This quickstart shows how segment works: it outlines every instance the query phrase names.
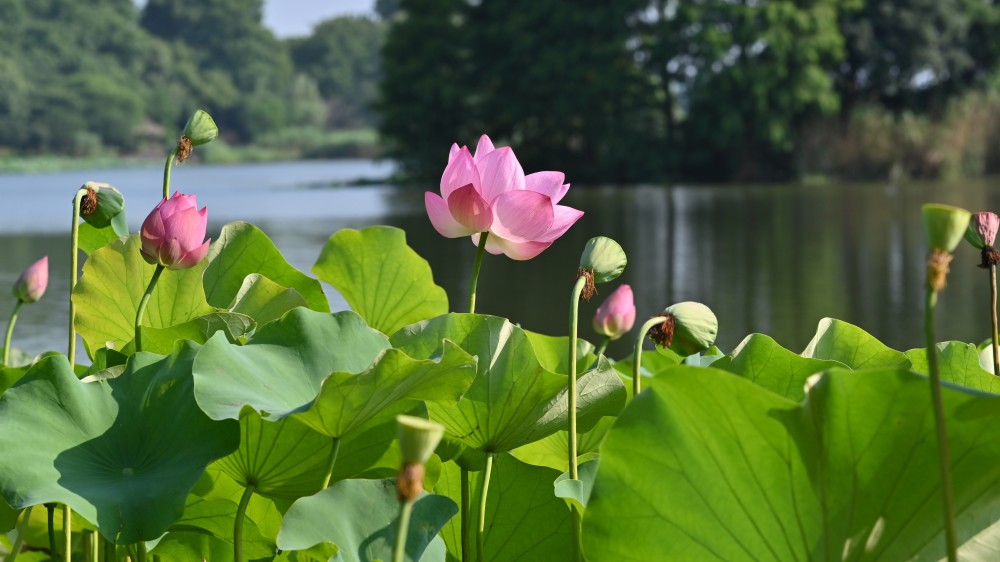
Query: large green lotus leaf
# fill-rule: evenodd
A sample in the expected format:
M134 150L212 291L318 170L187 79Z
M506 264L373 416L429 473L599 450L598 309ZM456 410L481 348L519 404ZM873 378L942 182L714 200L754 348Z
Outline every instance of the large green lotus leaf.
M712 367L737 374L773 392L792 400L799 400L805 396L805 383L808 376L833 368L842 368L846 366L838 361L806 358L784 348L768 336L760 334L751 334L730 355L713 363Z
M634 399L601 446L601 463L584 522L584 545L588 561L610 560L940 560L944 555L939 472L927 378L904 369L890 368L853 373L840 368L820 376L802 403L792 402L739 377L718 370L677 367L649 381L650 390ZM947 385L943 390L951 449L959 538L964 543L995 522L1000 495L1000 441L984 439L1000 421L1000 397L965 391Z
M138 234L115 241L94 252L84 264L82 277L73 292L72 298L77 308L76 327L89 349L95 351L103 347L121 350L134 338L135 319L139 303L152 277L155 267L145 262L139 252L141 244ZM213 311L206 301L201 279L205 266L204 261L192 268L180 270L164 270L157 283L148 304L142 326L164 328L174 326Z
M888 347L862 329L846 322L830 318L823 318L819 323L816 333L801 355L808 358L837 361L852 369L888 367L909 367L909 361L904 354Z
M537 359L530 341L524 331L502 318L471 314L450 314L406 327L392 336L392 343L413 357L430 358L441 354L445 339L478 358L477 375L465 396L457 403L428 403L431 418L445 425L449 433L470 447L486 452L506 451L542 438L566 427L568 414L567 379L545 369ZM627 395L623 384L605 360L595 369L582 374L578 380L578 421L584 428L604 415L616 415L624 404Z
M1000 394L1000 378L984 370L979 362L978 351L975 345L958 342L942 342L937 344L941 380L977 390ZM913 371L924 374L930 374L926 354L926 348L909 349L905 354L911 362Z
M195 549L203 549L207 546L215 550L219 549L214 541L194 540L189 534L207 535L213 537L228 547L228 560L233 558L233 532L238 503L228 499L215 499L209 500L194 494L189 494L186 502L183 516L170 527L170 533L152 550L151 554L180 561L204 559ZM276 548L273 540L263 536L256 524L247 517L243 526L243 550L246 557L252 560L269 558L274 556ZM181 554L188 554L189 558L183 558ZM216 558L207 558L215 562Z
M509 452L517 459L525 463L537 466L544 466L563 472L568 471L568 431L559 431L540 440L519 447ZM608 416L600 419L593 427L586 431L578 432L577 440L578 465L597 458L599 448L604 438L613 425L616 418Z
M81 222L79 226L78 235L78 242L80 250L88 255L92 255L95 251L121 238L129 235L124 203L123 201L121 212L113 218L111 224L105 227L99 229L86 222Z
M247 276L229 309L232 312L244 314L253 318L257 324L262 325L279 318L292 309L298 307L307 307L309 303L296 291L274 282L262 275L255 273Z
M296 415L301 422L330 437L340 438L377 415L390 405L403 400L420 400L432 402L457 402L468 389L476 374L476 359L450 342L445 341L443 356L438 360L416 360L397 349L388 349L381 354L370 368L359 374L335 372L324 381L318 397L309 409Z
M217 465L243 487L253 484L256 493L271 497L297 498L315 493L321 489L328 470L332 440L291 418L284 418L277 422L265 421L255 411L247 411L240 417L241 439L239 450L218 461Z
M340 447L331 480L336 481L352 478L387 478L395 475L402 463L402 456L396 443L398 430L397 415L404 414L427 418L428 412L424 402L403 400L388 406L372 418L352 430L340 440ZM426 468L429 477L432 462L428 461Z
M183 343L173 355L166 357L145 353L135 354L122 376L91 383L80 382L63 356L49 357L36 364L22 382L0 397L0 451L0 491L14 508L49 502L66 503L86 519L96 522L102 533L122 544L158 538L182 514L185 498L210 461L234 451L239 441L237 422L216 422L203 415L194 400L190 368L198 347Z
M553 486L560 473L553 469L524 464L508 454L502 453L495 456L487 498L486 534L484 548L484 561L548 562L568 559L568 550L571 540L570 513L564 500L554 495ZM450 497L457 502L460 498L460 469L453 463L446 463L434 492ZM441 534L448 548L449 560L461 560L460 517L454 517L442 530ZM482 484L483 472L472 472L470 478L471 506L478 506ZM474 507L471 516L471 528L475 534L478 510ZM473 552L469 559L475 561L475 535L470 538Z
M195 395L201 408L213 419L238 419L243 408L248 405L270 420L276 420L308 407L319 393L323 381L333 372L360 372L366 370L383 350L390 347L387 337L368 327L358 315L349 311L330 314L297 307L278 320L262 327L245 346L233 345L221 334L216 334L204 345L194 362Z
M244 314L229 312L213 312L177 325L165 328L142 328L142 337L143 351L162 354L169 354L178 340L188 340L200 344L204 344L217 332L221 332L230 343L237 343L241 337L251 332L255 326L253 318ZM122 350L127 353L132 353L134 349L133 341Z
M344 480L312 496L298 499L287 512L277 542L281 550L302 550L324 542L336 544L339 549L339 560L346 562L365 562L375 560L391 560L396 533L399 506L394 479L380 480ZM425 550L441 529L458 511L458 507L450 498L426 493L414 503L406 541L405 560L416 562L421 559Z
M292 288L304 298L311 309L321 312L330 312L329 303L319 282L292 267L284 258L271 240L260 229L246 222L233 222L224 226L219 237L210 247L206 260L208 264L204 274L204 289L209 303L218 308L227 308L237 297L247 276L257 273L284 287Z
M254 523L259 531L261 536L273 543L276 539L280 527L283 513L292 502L279 498L275 499L256 494L252 494L246 512L246 520ZM234 505L238 505L245 490L244 487L227 475L220 467L218 460L208 467L191 494L209 501L224 500ZM228 534L220 538L231 540L231 526Z
M428 263L407 245L404 230L385 226L372 226L362 230L344 229L332 235L323 248L313 271L321 279L337 289L355 312L359 314L374 328L390 335L409 324L448 313L447 293L434 283L432 271Z
M569 338L565 336L550 336L524 330L535 352L535 355L539 362L545 369L558 374L567 374L569 370L568 357ZM596 359L594 346L590 342L578 337L576 346L577 366L577 372L581 373L589 368Z

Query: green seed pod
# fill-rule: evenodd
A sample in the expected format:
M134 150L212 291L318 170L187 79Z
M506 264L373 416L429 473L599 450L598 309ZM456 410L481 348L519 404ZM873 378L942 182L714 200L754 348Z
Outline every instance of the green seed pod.
M422 418L405 415L396 416L397 424L397 432L404 464L424 464L433 453L444 433L444 426Z
M650 335L658 345L669 349L683 357L690 356L708 349L714 345L718 330L718 322L716 317L709 307L697 302L688 301L672 305L664 310L662 314L668 319L662 324L650 330Z
M921 207L926 236L929 246L933 249L951 253L963 238L970 223L971 213L964 209L947 205L937 204L926 204Z
M592 271L595 283L600 284L609 282L619 277L622 273L627 263L627 257L621 246L611 238L600 236L588 240L580 260L580 268Z
M205 111L200 109L195 111L185 126L182 134L190 140L192 146L198 146L213 141L218 135L218 128L212 117Z
M88 182L82 187L88 191L81 201L80 215L85 221L96 228L104 228L110 225L114 219L123 211L124 199L121 193L115 188L107 184L94 182Z

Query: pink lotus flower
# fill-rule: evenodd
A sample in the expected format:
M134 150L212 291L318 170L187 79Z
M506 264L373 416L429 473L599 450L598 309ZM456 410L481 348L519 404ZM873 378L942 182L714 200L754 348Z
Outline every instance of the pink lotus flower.
M994 213L990 212L979 212L972 215L966 237L975 247L981 249L985 246L993 246L1000 226L1000 217Z
M628 332L634 325L636 311L632 289L628 284L622 284L600 305L595 314L594 321L594 327L597 332L608 337L612 340L616 340Z
M197 209L196 196L176 192L171 198L161 200L145 220L140 231L142 257L149 263L162 265L173 270L190 268L198 264L205 256L209 247L210 240L205 240L207 225L207 208Z
M42 297L47 288L48 276L48 258L45 256L31 265L23 271L15 283L13 290L13 296L21 301L27 303L31 303L35 302Z
M487 134L480 139L474 156L465 146L460 148L453 143L449 156L449 162L441 178L440 194L425 192L425 206L433 226L441 235L451 238L471 236L473 243L478 245L480 233L490 232L485 249L492 254L504 254L515 260L526 260L535 257L561 236L584 214L580 210L558 204L569 188L562 172L549 171L537 172L526 176L510 147L495 149Z

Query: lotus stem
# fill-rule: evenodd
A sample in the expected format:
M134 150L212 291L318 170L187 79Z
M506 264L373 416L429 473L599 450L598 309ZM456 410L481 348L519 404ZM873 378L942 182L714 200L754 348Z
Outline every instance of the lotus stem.
M5 367L9 366L9 360L10 344L18 312L23 303L22 299L18 299L11 314L4 342L3 349L2 363L0 365Z
M234 562L243 562L243 526L247 508L255 489L254 484L248 484L242 495L235 517L233 537L234 543Z
M460 523L462 547L462 562L470 562L471 558L471 547L469 523L469 514L471 501L470 496L470 491L469 472L466 468L462 467L460 471L460 479L461 495L460 500L461 504L460 509L460 515L461 519Z
M177 154L177 146L175 146L168 156L167 160L165 164L163 179L163 199L169 199L170 195L170 182L172 166Z
M99 562L99 540L95 531L88 530L83 533L85 545L85 562Z
M75 319L76 313L76 307L72 297L73 291L78 280L78 276L80 208L83 198L88 192L87 188L81 188L76 193L73 204L73 220L71 230L71 249L70 260L71 264L70 273L70 288L69 327L68 358L71 365L75 365L76 339Z
M484 550L485 528L485 524L487 501L487 497L493 462L495 454L489 451L486 457L486 461L481 490L479 509L479 515L477 533L477 562L483 562L485 559Z
M118 559L117 554L117 549L116 545L102 536L101 539L103 545L104 555L104 562L117 562Z
M955 523L950 458L938 363L935 332L935 311L938 293L929 283L926 292L925 317L925 332L927 360L929 365L931 393L936 430L940 468L944 509L946 548L949 562L957 562L957 535Z
M605 353L610 341L610 337L607 336L603 336L602 340L596 349L594 353L596 358L599 359L600 356Z
M646 321L639 330L634 349L633 360L633 398L639 394L641 389L641 366L642 348L643 342L647 334L653 327L666 321L666 316L656 316Z
M152 277L141 300L137 311L135 323L135 334L134 338L135 346L135 352L142 352L141 341L141 323L144 317L145 311L156 284L165 267L163 265L157 264Z
M28 506L22 513L21 519L16 528L17 536L8 555L5 559L6 562L14 562L18 556L20 550L23 544L25 535L28 529L31 513L33 506Z
M474 313L476 302L476 296L478 279L485 251L486 243L490 232L481 233L470 281L469 292L469 314Z
M990 264L990 271L991 307L992 331L992 339L994 374L1000 377L1000 337L998 337L998 327L997 304L998 297L997 292L997 281L996 264Z
M340 444L340 438L333 438L333 444L329 456L327 473L323 485L323 490L329 487L337 458L339 454Z
M393 562L404 562L405 558L405 547L411 513L414 501L401 501L399 509L399 518L397 528L397 532L393 552Z
M63 518L62 522L63 526L64 544L64 562L71 562L72 556L72 510L69 505L63 504Z
M580 276L574 286L571 299L569 319L568 380L568 417L569 421L568 436L568 461L570 478L578 481L577 445L577 346L579 301L588 279L584 276ZM581 515L573 505L571 511L572 520L571 524L573 529L571 550L572 554L572 560L579 561L579 527L582 522Z
M54 513L56 504L52 503L43 504L47 510L47 524L48 536L50 555L53 560L58 560L58 557L56 549L55 526L55 515Z
M146 562L146 547L144 541L139 541L135 546L136 558L137 562Z

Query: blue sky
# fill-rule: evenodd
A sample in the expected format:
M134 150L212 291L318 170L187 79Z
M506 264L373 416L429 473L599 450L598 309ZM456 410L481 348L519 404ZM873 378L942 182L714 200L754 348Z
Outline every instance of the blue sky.
M357 14L370 14L374 12L374 0L264 0L264 22L280 37L308 35L315 24L338 15ZM146 0L134 0L137 5L144 5Z

